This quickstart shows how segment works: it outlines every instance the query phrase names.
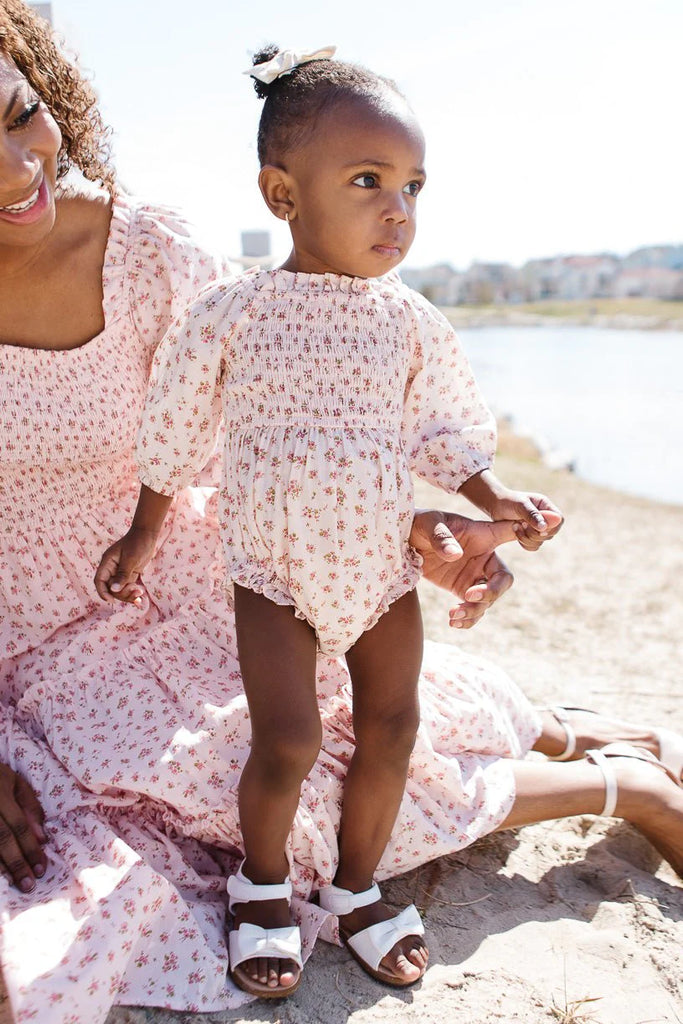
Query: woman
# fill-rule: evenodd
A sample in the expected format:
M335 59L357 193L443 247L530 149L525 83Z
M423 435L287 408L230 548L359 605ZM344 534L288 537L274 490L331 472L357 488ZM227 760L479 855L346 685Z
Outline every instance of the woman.
M144 608L107 608L98 601L91 580L100 553L130 520L137 484L131 453L152 352L168 323L201 285L222 269L173 214L61 180L70 165L115 191L93 96L21 0L0 3L0 439L0 676L3 713L0 730L0 858L10 879L4 879L0 954L15 1014L47 1024L103 1021L113 1002L161 1005L180 1010L217 1010L240 1000L225 983L224 879L235 868L239 836L235 791L250 732L231 635L231 621L220 590L217 532L210 505L201 516L187 493L177 501L145 585L150 599ZM385 877L467 844L490 830L563 814L601 812L605 799L604 773L592 763L528 764L517 761L531 746L555 754L564 746L564 727L547 713L542 722L505 675L456 651L427 647L421 690L424 716L398 825L380 869ZM328 921L305 897L333 875L339 786L353 743L348 680L341 665L321 659L318 681L325 732L323 754L307 781L291 840L294 881L307 952ZM412 540L426 555L426 572L468 597L460 624L471 625L511 580L492 550L509 529L428 514L417 521ZM640 825L680 870L681 794L657 767L619 758L612 773L620 785L618 811ZM614 725L578 712L571 723L580 737L576 753L613 737ZM446 522L454 525L466 556L453 564ZM389 955L389 968L402 972L399 954ZM654 736L629 736L656 747Z

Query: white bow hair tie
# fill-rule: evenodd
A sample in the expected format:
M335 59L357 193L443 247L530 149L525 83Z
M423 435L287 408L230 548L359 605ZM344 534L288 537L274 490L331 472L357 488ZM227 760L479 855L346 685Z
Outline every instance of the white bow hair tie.
M298 66L319 59L329 59L333 57L336 51L336 46L329 46L313 51L298 51L287 49L279 51L270 60L253 66L242 73L255 78L268 85L282 75L291 71Z

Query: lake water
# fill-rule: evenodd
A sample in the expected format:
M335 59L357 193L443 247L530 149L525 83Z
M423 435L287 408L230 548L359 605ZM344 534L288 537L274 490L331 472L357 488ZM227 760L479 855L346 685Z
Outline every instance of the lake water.
M532 328L503 327L462 330L458 332L486 399L497 415L510 414L515 430L541 439L549 448L569 454L580 477L624 491L666 502L683 504L683 332L622 330L558 326Z

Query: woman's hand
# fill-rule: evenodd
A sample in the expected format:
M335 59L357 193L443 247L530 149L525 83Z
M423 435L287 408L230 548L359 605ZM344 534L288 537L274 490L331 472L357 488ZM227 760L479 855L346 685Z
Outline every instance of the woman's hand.
M513 576L494 551L498 545L517 539L516 523L508 521L489 522L472 520L462 515L431 510L416 510L410 536L410 545L423 557L423 575L434 584L445 589L461 600L461 604L449 612L449 622L454 628L468 629L475 625L491 605L512 585Z
M104 601L110 604L119 601L141 606L144 590L140 583L140 575L153 556L158 536L156 532L131 527L124 537L109 547L104 553L94 579L97 592Z
M10 876L14 885L22 892L30 892L35 888L36 880L44 875L47 868L47 858L42 846L48 839L43 827L44 813L37 797L29 783L7 765L0 763L0 869Z

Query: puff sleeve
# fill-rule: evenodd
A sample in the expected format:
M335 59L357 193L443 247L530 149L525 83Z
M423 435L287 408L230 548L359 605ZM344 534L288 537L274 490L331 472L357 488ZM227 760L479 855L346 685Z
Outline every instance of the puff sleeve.
M201 240L199 233L179 212L168 207L137 202L129 206L128 239L125 256L125 273L129 313L135 330L143 341L150 357L168 329L206 285L218 279L234 277L234 270L223 256Z
M411 360L404 400L402 434L411 470L424 480L453 494L472 476L492 465L496 446L496 423L476 384L468 361L450 324L442 314L418 294L411 291L409 303L414 319Z
M223 343L231 328L223 300L230 289L230 284L219 282L207 287L173 325L157 348L152 365L151 377L137 443L137 463L141 482L157 492L173 496L179 489L191 484L214 450L222 414L221 388L224 365Z

